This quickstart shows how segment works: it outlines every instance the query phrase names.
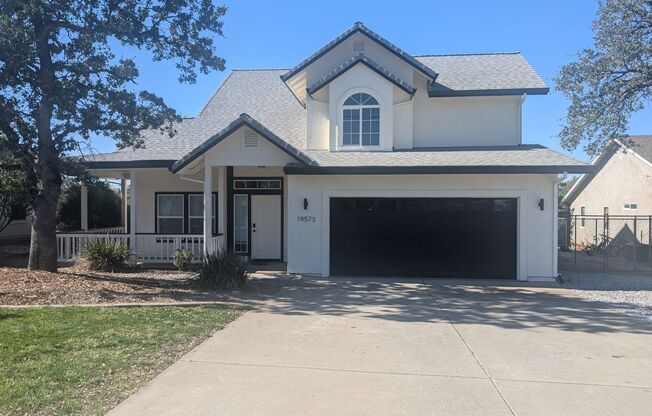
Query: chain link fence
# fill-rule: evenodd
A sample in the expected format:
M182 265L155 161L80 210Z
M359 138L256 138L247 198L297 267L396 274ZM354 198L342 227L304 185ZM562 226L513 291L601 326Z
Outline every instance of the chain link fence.
M560 270L609 271L619 272L641 272L652 273L652 216L609 216L581 215L560 216L558 226L559 260L558 264Z

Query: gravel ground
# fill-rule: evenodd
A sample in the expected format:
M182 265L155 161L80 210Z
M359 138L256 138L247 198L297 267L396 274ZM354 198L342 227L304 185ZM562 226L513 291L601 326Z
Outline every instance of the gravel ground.
M640 276L617 274L611 274L591 272L567 272L562 274L565 281L564 285L574 294L582 298L592 301L608 303L615 309L634 317L652 321L652 276Z

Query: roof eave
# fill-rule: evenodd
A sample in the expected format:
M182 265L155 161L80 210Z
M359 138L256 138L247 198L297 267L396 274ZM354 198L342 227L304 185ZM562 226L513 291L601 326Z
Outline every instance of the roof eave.
M546 95L549 91L549 87L543 88L526 88L504 89L493 89L471 90L433 90L429 88L428 93L428 97L457 97L480 96L519 96L524 94L531 95Z
M88 169L119 169L142 168L170 168L177 160L169 160L157 159L155 160L145 160L123 161L84 161L83 164Z
M591 173L594 167L590 165L550 165L500 166L495 165L487 166L367 166L339 166L335 167L315 166L303 166L289 165L284 168L284 172L288 175L386 175L409 174L555 174L567 172L568 173Z

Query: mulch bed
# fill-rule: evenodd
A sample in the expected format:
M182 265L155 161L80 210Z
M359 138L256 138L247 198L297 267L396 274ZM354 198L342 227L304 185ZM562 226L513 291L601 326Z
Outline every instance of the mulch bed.
M76 266L61 267L58 273L26 270L27 255L22 253L0 253L0 305L63 305L127 303L165 303L219 301L232 302L255 302L265 299L287 284L290 278L281 272L276 278L254 274L243 291L219 292L206 290L199 286L192 272L182 272L166 269L136 269L132 271L117 273L91 272Z

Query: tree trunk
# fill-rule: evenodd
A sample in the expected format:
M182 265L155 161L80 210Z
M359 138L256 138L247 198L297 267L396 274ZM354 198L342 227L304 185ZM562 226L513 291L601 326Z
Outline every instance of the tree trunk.
M41 99L36 116L36 124L38 131L38 157L35 168L39 191L36 197L32 203L33 213L30 254L28 266L29 270L41 270L57 272L56 217L56 210L62 182L59 160L59 156L52 137L51 123L54 107L51 97L55 86L55 78L52 63L48 36L40 17L35 17L34 22L40 66L39 71L39 80L41 84Z

